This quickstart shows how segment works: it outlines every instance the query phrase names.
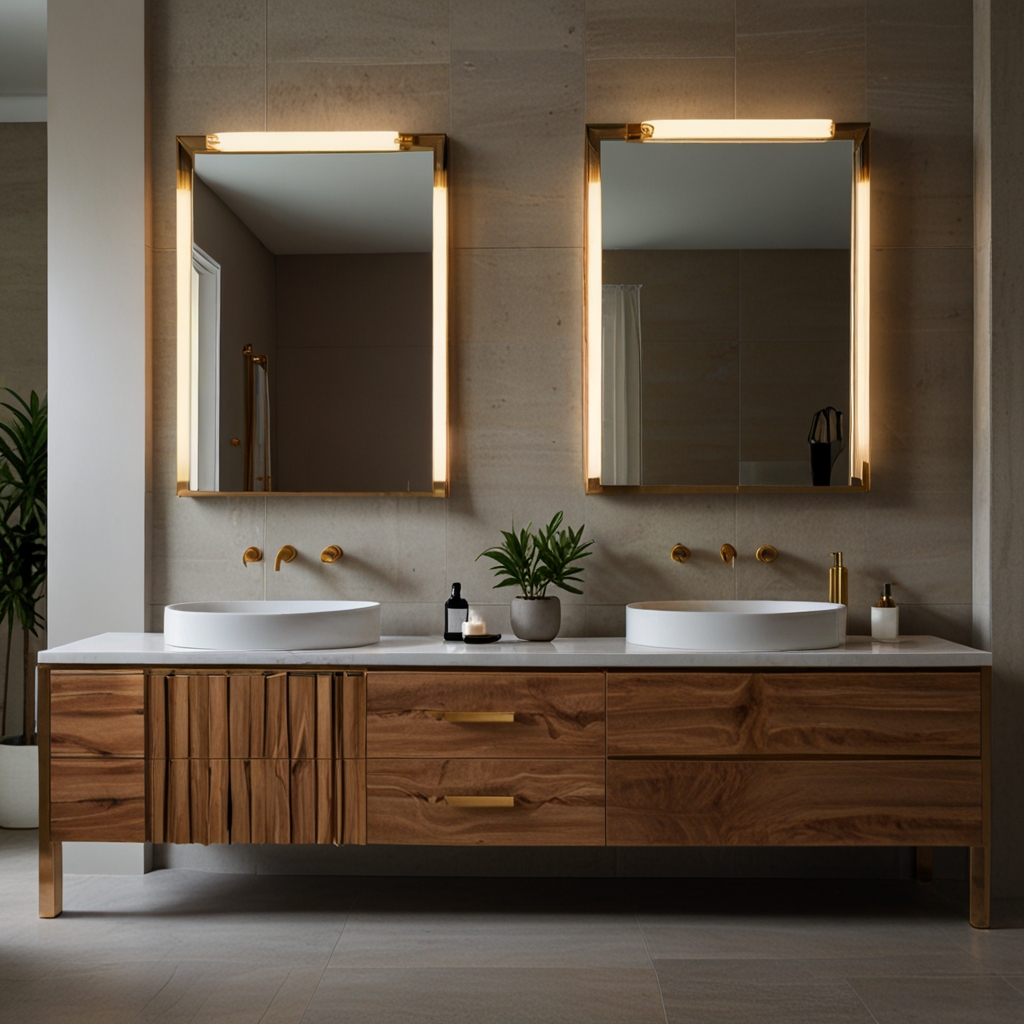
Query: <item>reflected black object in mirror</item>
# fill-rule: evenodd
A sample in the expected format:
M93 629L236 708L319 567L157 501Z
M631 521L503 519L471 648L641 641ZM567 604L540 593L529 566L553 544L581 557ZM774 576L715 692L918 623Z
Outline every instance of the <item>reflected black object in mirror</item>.
M841 411L829 406L815 413L808 436L812 479L813 486L829 486L833 467L843 449L843 415Z

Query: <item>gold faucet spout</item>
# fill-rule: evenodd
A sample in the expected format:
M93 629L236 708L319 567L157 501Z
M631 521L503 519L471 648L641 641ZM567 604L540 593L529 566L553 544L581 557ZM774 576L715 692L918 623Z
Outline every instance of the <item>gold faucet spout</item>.
M282 561L288 563L294 560L297 556L297 552L294 546L286 544L278 550L275 560L275 571L280 571Z
M720 549L720 557L724 563L729 564L733 562L737 556L737 552L734 546L729 543L724 543Z

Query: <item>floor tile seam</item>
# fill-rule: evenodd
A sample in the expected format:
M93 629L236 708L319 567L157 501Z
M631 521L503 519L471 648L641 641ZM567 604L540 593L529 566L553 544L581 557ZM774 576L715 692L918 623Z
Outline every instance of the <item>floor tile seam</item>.
M732 52L728 54L705 54L673 55L669 54L657 55L592 56L585 56L586 64L608 62L639 61L643 63L661 61L692 61L735 60L735 56Z
M669 1020L660 975L652 957L646 936L640 922L638 914L634 911L633 915L633 919L642 939L647 957L655 976L656 981L663 1014L666 1024L669 1024Z
M652 967L617 967L612 965L588 966L569 964L557 965L509 964L431 964L426 963L418 965L350 965L328 966L323 973L347 971L402 972L427 972L434 973L440 970L455 972L475 972L482 971L505 972L542 972L551 974L571 972L606 975L610 970L620 973L640 974L657 976L657 971Z
M879 1024L878 1020L859 991L846 979L845 983L858 999L871 1019L875 1024Z

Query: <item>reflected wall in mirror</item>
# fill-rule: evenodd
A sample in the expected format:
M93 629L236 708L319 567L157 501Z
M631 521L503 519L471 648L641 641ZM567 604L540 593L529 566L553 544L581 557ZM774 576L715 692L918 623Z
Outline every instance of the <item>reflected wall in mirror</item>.
M867 414L868 126L810 122L717 121L588 127L586 353L587 493L628 490L659 492L829 488L860 491L868 487Z
M178 492L185 495L348 494L447 496L447 213L445 136L368 133L235 133L178 138Z

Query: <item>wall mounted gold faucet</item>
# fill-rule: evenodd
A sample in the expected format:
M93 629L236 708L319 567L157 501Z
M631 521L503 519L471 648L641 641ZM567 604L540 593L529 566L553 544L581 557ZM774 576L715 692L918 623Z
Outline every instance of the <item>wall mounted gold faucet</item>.
M733 545L729 543L724 543L720 549L720 556L723 562L727 564L734 562L737 555L737 551Z
M677 543L671 550L670 555L671 559L681 564L686 562L691 557L691 551L683 545Z
M343 557L344 553L340 546L336 545L330 545L321 551L321 561L325 563L332 563L338 561Z
M757 550L754 557L760 562L767 564L773 562L778 556L778 551L773 545L762 545Z
M281 561L289 563L295 559L297 555L297 551L294 546L287 544L279 549L275 559L275 571L280 571Z
M258 547L254 546L249 546L243 553L242 557L243 567L251 563L257 563L261 561L263 556L262 550Z

